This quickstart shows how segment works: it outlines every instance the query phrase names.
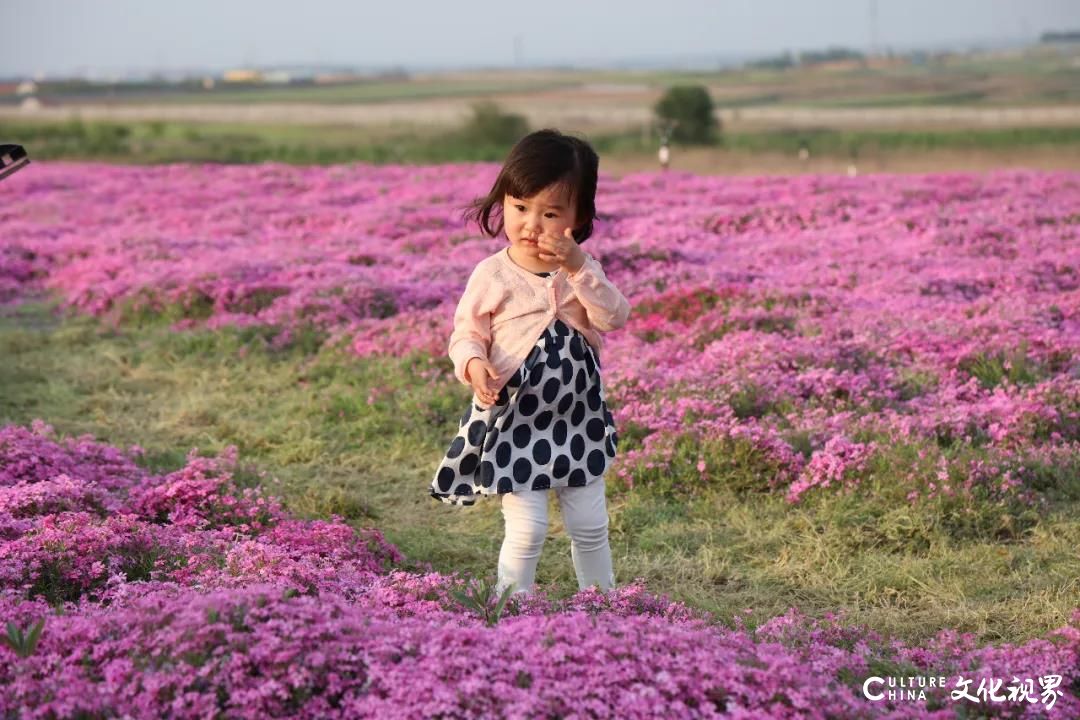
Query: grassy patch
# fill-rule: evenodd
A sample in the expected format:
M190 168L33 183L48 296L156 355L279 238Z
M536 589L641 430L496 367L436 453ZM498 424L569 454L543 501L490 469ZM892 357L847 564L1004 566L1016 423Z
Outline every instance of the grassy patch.
M469 396L457 381L416 382L419 371L449 360L414 355L403 358L359 359L333 349L297 346L275 351L255 331L172 332L162 323L111 329L87 318L56 319L39 304L0 315L0 342L6 360L0 366L0 422L27 423L39 417L66 434L90 433L121 448L137 442L148 451L142 463L162 473L180 466L192 446L205 454L235 443L245 466L240 484L262 483L302 517L325 517L334 512L357 524L378 526L411 559L405 567L477 576L493 576L504 531L498 499L467 508L444 506L427 497L429 481ZM736 447L684 445L676 447L677 471L650 477L643 470L630 490L609 479L610 534L618 583L643 576L653 589L731 619L737 615L758 622L797 605L813 616L845 609L849 619L918 643L946 626L972 632L985 641L1021 641L1063 624L1076 602L1075 578L1079 575L1080 499L1064 492L1046 510L1023 518L1009 508L975 506L977 523L946 502L907 503L903 475L912 467L917 447L882 457L858 493L847 495L826 488L793 507L778 493L759 492L769 470L761 458ZM549 534L537 579L563 597L578 589L557 501L551 493ZM620 452L639 444L649 429L627 423L620 430ZM702 452L713 474L703 483L695 466ZM1046 467L1040 481L1048 486L1068 480ZM1010 515L1015 533L1001 535L1002 515Z
M307 165L324 165L355 162L417 164L502 161L514 141L475 133L468 127L446 129L322 127L202 124L195 123L74 121L24 123L0 120L0 134L24 145L32 158L47 160L91 161L140 164L187 162L243 163L276 162ZM804 145L814 157L872 156L880 153L949 150L1007 151L1012 149L1080 144L1080 128L1040 128L1036 127L954 131L906 130L837 130L821 128L801 128L755 132L723 132L718 147L744 153L777 153L795 156ZM655 138L643 139L638 129L632 131L597 134L588 138L599 154L613 159L656 153Z
M476 140L464 128L451 130L338 128L148 122L73 121L30 123L0 121L0 135L15 139L26 148L31 157L44 160L91 161L139 164L198 162L241 164L268 162L309 165L324 165L357 162L377 164L398 163L421 164L502 160L512 143Z

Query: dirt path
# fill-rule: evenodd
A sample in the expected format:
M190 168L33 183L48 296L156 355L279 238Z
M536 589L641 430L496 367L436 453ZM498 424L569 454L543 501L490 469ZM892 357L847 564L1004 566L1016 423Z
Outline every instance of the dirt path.
M931 153L896 153L880 157L860 159L856 167L857 174L880 173L985 172L1009 168L1025 168L1039 170L1063 170L1080 172L1080 147L1060 149L1051 147L997 152L944 150ZM796 157L777 154L750 154L701 149L697 150L678 150L672 153L671 168L701 174L734 175L768 175L813 173L820 174L847 174L848 162L841 158L813 158L803 164ZM618 177L635 172L652 172L660 169L656 156L602 156L600 170Z
M350 104L255 103L241 104L106 104L44 105L34 110L11 107L0 108L1 119L56 121L78 116L86 120L146 121L154 120L195 122L364 126L400 123L422 126L446 126L461 123L471 115L471 105L484 97ZM770 127L903 128L977 128L1080 125L1080 105L996 108L974 107L825 108L759 107L717 110L717 116L729 129L757 129ZM501 96L496 99L504 110L524 114L534 127L550 125L584 131L620 127L640 127L650 121L653 112L648 98L579 96L555 91L527 96Z

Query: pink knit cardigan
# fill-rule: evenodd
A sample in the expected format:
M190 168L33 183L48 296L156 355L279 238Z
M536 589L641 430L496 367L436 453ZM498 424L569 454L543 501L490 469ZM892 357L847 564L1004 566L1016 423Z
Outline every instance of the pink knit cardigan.
M449 340L448 353L453 362L455 375L461 383L469 385L464 373L469 359L479 357L490 361L498 373L493 390L498 393L525 359L546 327L556 316L583 334L599 359L602 346L600 333L615 330L626 325L631 304L606 277L598 261L588 254L581 268L569 275L561 270L549 277L540 277L512 261L507 247L479 262L471 274L454 314L454 329ZM473 401L481 407L485 407L474 395Z

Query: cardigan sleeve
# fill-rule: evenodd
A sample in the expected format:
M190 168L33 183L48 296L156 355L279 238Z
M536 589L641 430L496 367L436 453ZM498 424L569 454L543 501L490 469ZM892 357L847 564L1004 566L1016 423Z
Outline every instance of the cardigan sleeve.
M573 289L577 298L585 308L590 321L597 330L604 332L619 329L626 324L630 310L630 303L625 297L606 277L599 262L586 252L585 261L577 271L566 276L567 281Z
M478 265L470 276L464 292L457 305L454 316L454 327L449 340L448 353L453 363L455 377L466 386L470 384L464 375L468 361L475 356L487 360L491 341L491 315L493 307L489 300L491 283Z

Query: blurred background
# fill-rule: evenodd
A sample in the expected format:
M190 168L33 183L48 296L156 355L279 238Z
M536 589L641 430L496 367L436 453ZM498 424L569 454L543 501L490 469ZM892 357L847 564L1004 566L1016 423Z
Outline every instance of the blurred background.
M587 137L601 154L601 170L616 175L662 167L711 174L746 173L979 171L1002 167L1080 169L1080 3L1075 0L856 0L627 3L605 0L522 3L473 1L368 3L342 0L187 2L7 0L0 4L0 141L24 144L32 158L134 162L426 163L500 160L518 137L535 128L554 127Z

